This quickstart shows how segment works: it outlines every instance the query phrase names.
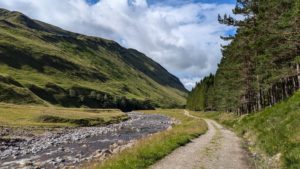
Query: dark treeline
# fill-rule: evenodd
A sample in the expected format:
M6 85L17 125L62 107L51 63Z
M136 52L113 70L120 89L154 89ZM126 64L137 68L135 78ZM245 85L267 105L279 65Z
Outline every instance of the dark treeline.
M200 111L201 110L213 110L214 108L212 97L213 93L214 76L211 74L210 76L206 77L198 83L195 85L198 86L194 88L191 92L188 98L187 103L188 108L194 110Z
M244 20L236 20L229 15L219 16L218 20L222 24L237 27L237 32L235 36L221 37L222 39L232 41L228 46L223 46L222 52L223 57L215 75L207 77L197 84L188 98L187 107L196 110L214 110L231 112L235 112L239 114L249 113L258 111L265 107L270 106L290 96L300 88L300 70L299 66L300 62L300 0L238 0L235 9L233 9L234 14L244 16Z
M29 89L35 94L44 100L52 104L56 105L60 105L66 107L78 107L101 108L117 108L125 112L136 110L141 110L154 109L154 105L151 100L145 100L129 99L125 97L121 96L114 96L103 92L85 88L79 87L73 87L67 90L60 87L55 84L49 83L43 88L33 85L29 86Z

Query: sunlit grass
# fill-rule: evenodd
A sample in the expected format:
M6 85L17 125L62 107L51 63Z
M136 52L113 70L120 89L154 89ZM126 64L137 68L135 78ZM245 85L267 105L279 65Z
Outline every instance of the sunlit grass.
M165 115L180 121L180 123L176 125L170 130L164 131L154 135L150 136L138 141L133 147L126 150L106 161L102 164L98 164L90 168L117 169L131 169L146 168L153 164L167 155L177 148L184 145L205 132L207 129L206 123L202 120L188 117L183 114L183 110L156 110L154 111L141 111L147 114L160 114Z
M262 151L271 157L281 153L282 168L287 168L296 169L300 168L300 99L300 92L296 92L292 97L286 100L281 102L270 108L267 108L263 111L241 117L236 116L232 114L226 113L211 112L205 113L197 112L193 112L192 111L193 115L197 115L201 117L211 118L216 120L228 127L233 128L239 135L243 136L247 139L255 143L252 148Z
M66 108L53 107L31 106L25 106L9 104L0 104L0 126L16 127L25 126L29 127L32 126L58 127L69 126L77 126L89 124L90 125L103 125L120 121L125 119L128 117L124 113L118 110L112 109L110 110L106 109L102 109ZM80 122L85 123L80 125Z
M58 58L66 64L72 64L77 66L76 70L72 69L60 70L53 67L44 66L42 71L23 63L20 67L13 67L4 63L0 63L0 71L2 75L11 77L26 87L33 85L43 88L49 83L54 84L66 90L76 86L80 86L84 88L106 93L113 96L125 96L126 98L143 100L150 99L156 104L165 107L170 107L175 103L178 105L184 105L185 101L186 93L158 83L152 78L124 63L117 51L111 51L114 49L108 49L104 46L100 45L94 45L90 43L91 41L90 37L83 36L76 38L61 37L50 33L41 31L24 29L21 27L12 28L0 25L0 47L4 48L3 54L10 56L17 56L23 53L33 58L27 59L28 63L32 63L38 61L42 58L46 58L50 59L54 57ZM107 78L104 82L94 77L95 72ZM96 39L94 43L99 42L106 43L113 46L111 41ZM127 88L130 90L121 90ZM19 104L19 101L13 102ZM50 42L47 38L51 38ZM35 102L41 102L37 100Z

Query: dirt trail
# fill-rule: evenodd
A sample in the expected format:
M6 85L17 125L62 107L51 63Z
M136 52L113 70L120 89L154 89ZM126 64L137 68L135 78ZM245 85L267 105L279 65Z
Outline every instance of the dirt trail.
M179 148L169 155L154 165L149 168L151 169L249 169L251 168L247 160L247 154L242 148L240 139L232 132L224 128L213 120L204 119L208 125L208 129L207 133L195 139L190 143L185 146ZM194 116L190 115L188 111L185 111L185 115L190 116L188 117L199 118Z

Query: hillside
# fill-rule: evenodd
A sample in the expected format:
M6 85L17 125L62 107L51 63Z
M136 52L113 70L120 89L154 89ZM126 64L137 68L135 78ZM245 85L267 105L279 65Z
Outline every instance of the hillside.
M79 107L84 106L96 108L111 108L116 107L124 109L141 108L148 108L154 106L164 107L181 106L185 104L185 99L187 91L177 77L174 76L157 63L143 54L133 49L128 49L124 48L117 43L113 41L95 37L91 37L66 31L62 29L30 18L18 12L13 12L0 8L0 101L3 102L19 104L31 104L56 105L68 107Z
M232 11L237 15L242 15L246 18L243 20L236 20L232 17L227 15L223 17L219 16L219 23L237 27L237 35L222 38L231 42L228 46L224 46L222 50L223 56L216 73L213 77L207 77L195 87L188 98L187 107L196 110L213 110L231 112L242 114L256 112L273 105L289 97L300 88L300 40L300 19L300 0L286 1L279 0L269 1L258 0L248 1L238 0L236 8Z
M259 112L248 115L238 116L227 113L216 113L218 112L203 113L195 112L194 115L199 115L206 118L210 118L214 119L228 127L233 128L236 132L247 140L250 151L255 155L258 165L264 168L285 168L298 169L300 166L300 118L300 108L299 103L300 97L300 93L298 90L294 95L287 99L278 103L272 107L267 108Z
M273 158L279 155L282 167L283 168L293 168L295 169L300 167L300 112L299 102L300 98L300 92L296 92L293 96L286 100L277 104L258 113L246 117L236 121L234 127L235 129L253 144L254 151L257 151L257 148L261 150Z

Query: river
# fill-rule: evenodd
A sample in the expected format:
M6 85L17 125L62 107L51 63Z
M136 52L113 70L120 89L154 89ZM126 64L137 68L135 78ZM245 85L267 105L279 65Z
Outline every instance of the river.
M80 165L90 161L104 159L118 152L132 144L137 140L151 134L165 130L171 126L173 122L170 118L160 115L148 115L137 112L132 112L127 114L131 119L118 124L114 124L103 127L86 127L66 129L62 130L59 132L49 132L41 136L29 138L12 142L4 142L0 143L0 169L21 168L43 168L48 169L59 168L63 168L67 166L79 167Z

